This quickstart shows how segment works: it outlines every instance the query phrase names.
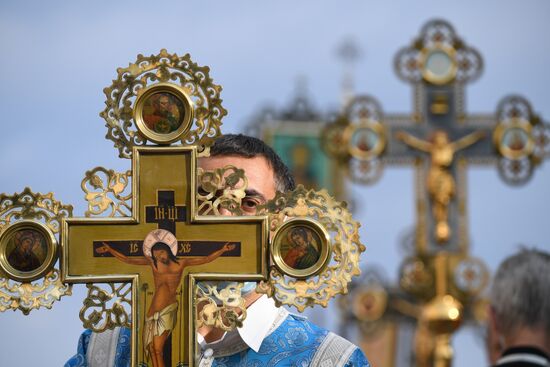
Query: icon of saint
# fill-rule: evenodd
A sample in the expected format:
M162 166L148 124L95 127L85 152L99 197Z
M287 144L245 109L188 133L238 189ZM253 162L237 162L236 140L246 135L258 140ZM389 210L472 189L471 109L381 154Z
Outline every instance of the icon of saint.
M17 270L27 272L38 269L42 264L45 257L45 247L42 241L42 236L37 232L33 230L20 230L14 234L13 240L14 244L14 248L8 255L8 263Z
M313 245L314 240L311 231L303 227L297 227L290 229L287 238L290 248L284 256L283 261L290 267L294 269L306 269L312 267L319 260L319 251Z
M178 129L181 124L181 116L180 111L184 110L179 108L175 97L168 93L157 93L149 97L150 108L144 109L143 118L146 126L151 130L157 133L166 134L170 133Z

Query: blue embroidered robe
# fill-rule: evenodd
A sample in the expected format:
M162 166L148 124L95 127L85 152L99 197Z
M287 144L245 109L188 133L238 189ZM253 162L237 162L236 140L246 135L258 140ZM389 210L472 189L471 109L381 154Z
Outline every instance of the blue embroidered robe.
M360 349L348 341L329 331L312 324L304 318L294 315L288 315L286 319L270 334L263 341L258 352L248 348L227 356L216 356L216 352L209 358L203 358L201 365L216 367L253 367L274 366L281 367L285 366L302 367L312 366L371 367ZM128 329L121 329L118 339L116 350L114 367L128 367L130 363L130 333ZM82 335L79 341L77 354L66 363L64 367L89 367L87 352L91 333L88 329Z

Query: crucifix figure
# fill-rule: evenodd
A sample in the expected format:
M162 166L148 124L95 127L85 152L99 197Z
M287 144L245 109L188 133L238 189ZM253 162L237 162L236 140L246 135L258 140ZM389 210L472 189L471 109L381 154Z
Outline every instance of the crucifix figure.
M153 367L164 367L163 352L166 340L176 325L178 307L177 292L182 279L183 271L187 266L200 265L212 262L223 254L234 249L236 245L227 243L220 249L205 257L199 258L177 258L177 239L171 232L161 229L151 231L144 240L143 249L145 256L141 257L129 257L117 251L105 243L95 251L99 253L109 253L119 260L131 265L151 265L155 288L153 296L147 315L144 327L145 331L143 339L143 344L149 357L152 361Z
M453 142L450 143L448 135L444 130L436 130L429 141L422 140L414 136L403 131L397 131L395 137L411 147L430 154L431 156L431 163L426 182L428 192L432 201L432 212L436 222L434 235L438 243L443 243L449 240L451 232L448 222L448 207L455 194L456 186L454 178L449 172L449 168L453 162L455 153L477 142L485 136L484 132L478 131L469 134Z

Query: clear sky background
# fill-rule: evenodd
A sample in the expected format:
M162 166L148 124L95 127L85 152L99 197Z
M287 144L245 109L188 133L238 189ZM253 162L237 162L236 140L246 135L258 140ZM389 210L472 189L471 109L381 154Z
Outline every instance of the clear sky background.
M85 171L97 166L127 170L131 161L119 159L112 143L104 139L106 128L98 114L104 107L103 89L116 77L116 68L134 61L137 54L156 54L162 47L182 55L188 51L200 65L209 65L215 82L223 86L222 99L229 114L224 120L223 132L241 132L251 116L266 103L283 108L293 97L297 76L307 77L310 97L321 113L339 107L342 66L334 51L343 40L352 37L363 52L355 68L355 91L376 96L386 113L410 113L412 106L411 88L396 77L392 65L396 50L410 43L425 22L435 17L449 20L466 43L478 49L486 63L482 77L467 88L467 111L475 113L493 113L500 99L513 92L525 96L546 121L550 120L550 21L550 2L545 0L437 1L276 1L177 1L115 1L1 1L0 8L0 192L15 193L27 186L38 192L54 191L58 199L75 206L75 215L83 215L86 206L79 186ZM522 243L550 250L550 165L547 161L536 171L532 181L517 189L502 183L494 167L471 168L468 174L468 203L472 254L485 260L491 270ZM74 353L81 326L77 315L86 291L81 287L75 287L75 295L55 303L52 310L33 311L29 318L12 311L0 314L0 366L59 366ZM351 186L359 219L363 224L361 235L368 248L363 262L382 266L390 279L395 281L403 253L398 244L400 237L414 225L413 176L411 168L387 168L377 185L369 187ZM486 362L481 340L465 329L456 337L457 366L485 366ZM338 325L338 313L332 306L323 317L313 313L312 318L333 329Z

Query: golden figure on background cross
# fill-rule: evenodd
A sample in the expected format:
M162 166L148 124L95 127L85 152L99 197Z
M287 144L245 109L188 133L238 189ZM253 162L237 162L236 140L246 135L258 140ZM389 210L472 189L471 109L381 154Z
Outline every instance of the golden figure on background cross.
M403 131L396 132L396 138L402 141L406 144L414 148L431 154L431 164L427 179L427 186L429 194L433 204L432 210L436 223L435 236L438 243L443 243L449 240L451 232L448 222L448 206L455 194L455 181L453 177L449 172L449 168L452 164L456 152L476 143L485 136L484 131L477 131L467 135L453 142L449 141L448 134L442 130L436 130L429 141L425 141Z

